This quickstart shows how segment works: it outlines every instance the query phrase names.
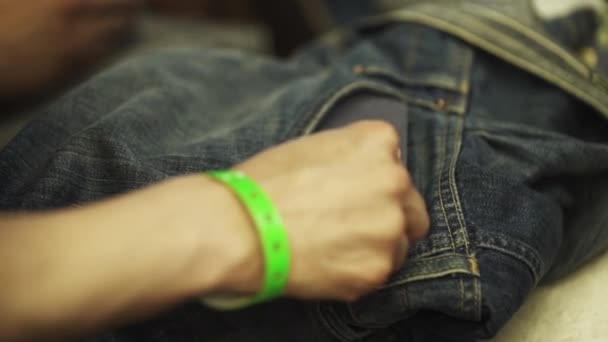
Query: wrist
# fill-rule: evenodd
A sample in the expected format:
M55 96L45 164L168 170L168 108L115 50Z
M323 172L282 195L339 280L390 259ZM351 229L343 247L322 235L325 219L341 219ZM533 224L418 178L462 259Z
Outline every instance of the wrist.
M255 229L248 213L239 200L228 187L207 177L199 175L190 176L192 182L198 183L199 187L190 187L195 190L197 198L194 207L200 214L200 224L199 229L204 229L198 250L200 278L203 283L198 286L203 290L198 294L216 293L255 294L261 289L263 280L264 270L261 248Z

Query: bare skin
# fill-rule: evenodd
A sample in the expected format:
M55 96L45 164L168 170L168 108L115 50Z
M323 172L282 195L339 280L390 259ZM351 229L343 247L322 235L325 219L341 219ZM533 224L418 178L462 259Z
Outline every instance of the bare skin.
M191 175L173 179L133 193L82 208L43 213L0 215L0 341L26 341L79 336L148 316L190 298L218 293L253 294L260 289L263 275L262 256L255 230L237 198L223 186L201 175ZM398 136L392 127L383 122L366 122L301 139L273 148L236 167L257 181L276 204L286 224L292 252L292 262L287 291L287 296L305 299L330 299L352 301L381 285L393 271L405 262L408 244L426 235L429 223L424 202L412 185L398 158Z
M95 62L113 50L115 40L127 30L137 9L141 4L142 0L30 0L26 1L0 0L0 84L0 99L12 99L46 90L50 86L86 66Z

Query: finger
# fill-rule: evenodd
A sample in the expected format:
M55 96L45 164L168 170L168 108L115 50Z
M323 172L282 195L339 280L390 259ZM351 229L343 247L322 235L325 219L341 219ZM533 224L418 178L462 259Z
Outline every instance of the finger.
M413 190L413 191L408 192L404 201L404 210L408 223L406 231L408 238L412 241L416 241L425 237L428 233L430 225L430 220L425 202L423 198L418 191Z
M376 128L377 141L380 147L383 148L386 153L386 156L390 158L391 160L395 160L395 156L398 156L400 153L400 137L399 133L395 127L391 124L387 122L381 122L379 121L374 124L378 125L378 128Z
M394 256L394 270L398 270L402 268L405 264L406 263L409 250L409 242L407 237L403 235L403 238L398 242Z
M402 150L399 146L396 151L396 159L398 163L402 164L403 159L403 155Z
M379 120L372 120L368 121L360 121L347 127L356 131L357 132L356 137L362 140L366 144L371 145L374 149L381 148L388 154L392 160L394 158L396 151L400 146L400 136L398 131L391 123Z

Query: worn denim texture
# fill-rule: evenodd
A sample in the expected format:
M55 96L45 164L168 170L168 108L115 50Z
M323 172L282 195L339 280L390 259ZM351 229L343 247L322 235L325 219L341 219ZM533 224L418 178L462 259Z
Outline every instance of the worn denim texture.
M571 50L576 52L586 47L594 46L596 42L596 34L600 28L600 19L594 11L590 9L582 9L571 13L569 15L549 21L545 25L546 31L553 37L563 46Z
M87 81L47 108L0 153L0 210L26 210L76 206L153 183L171 176L229 167L272 145L316 131L333 111L362 93L404 102L407 119L400 127L410 173L427 202L432 221L431 235L413 247L408 264L396 273L385 286L355 304L278 302L235 313L215 313L193 302L150 322L90 338L94 341L265 341L467 341L494 335L521 305L530 291L542 281L564 276L608 247L608 214L604 213L608 200L608 98L601 78L544 35L504 14L470 0L446 12L444 1L430 2L396 11L381 22L378 18L328 43L319 42L286 62L229 52L213 51L184 51L150 55L121 64Z

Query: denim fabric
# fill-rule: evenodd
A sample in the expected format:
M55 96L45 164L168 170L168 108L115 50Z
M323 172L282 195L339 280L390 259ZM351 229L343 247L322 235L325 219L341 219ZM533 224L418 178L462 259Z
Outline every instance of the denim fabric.
M591 9L580 9L566 16L549 21L545 25L547 32L563 46L573 51L579 51L583 48L595 45L596 36L600 27L600 20L596 12Z
M402 143L407 144L407 137L402 134L407 132L408 119L406 103L398 99L365 93L358 93L339 102L318 126L319 131L342 127L354 122L364 120L381 120L389 123L396 128L401 134ZM402 150L407 151L407 145L403 145Z
M337 25L345 25L350 24L354 21L363 17L379 12L380 6L377 1L371 0L326 0L325 2L331 16Z
M542 79L574 95L608 118L608 99L605 95L608 90L608 82L598 72L581 61L579 57L564 49L558 42L567 38L558 36L557 41L550 36L544 24L534 13L531 0L443 0L425 1L411 0L410 4L405 3L399 9L364 21L358 25L360 29L372 29L390 22L415 23L431 27L459 38L470 44ZM335 35L327 38L336 44L350 41L348 35Z
M479 46L434 27L434 19L426 25L408 22L427 17L423 9L403 11L388 24L375 23L348 35L337 45L316 44L286 63L228 52L181 51L142 57L108 70L72 91L47 109L0 153L0 210L25 210L75 206L143 186L174 175L229 167L269 146L316 131L343 107L361 109L357 94L391 99L407 106L406 123L398 127L403 138L408 167L416 185L427 201L432 223L430 235L411 249L410 261L381 288L355 304L282 301L235 313L215 313L193 302L154 320L89 339L93 341L252 341L467 341L494 335L513 314L538 282L566 275L608 247L608 215L604 212L608 199L608 124L596 78L584 78L578 64L563 63L564 51L532 44L517 60L522 63L532 53L548 56L547 62L558 69L559 79L549 77L532 61L520 64L487 52L488 45ZM590 93L571 90L577 85Z

